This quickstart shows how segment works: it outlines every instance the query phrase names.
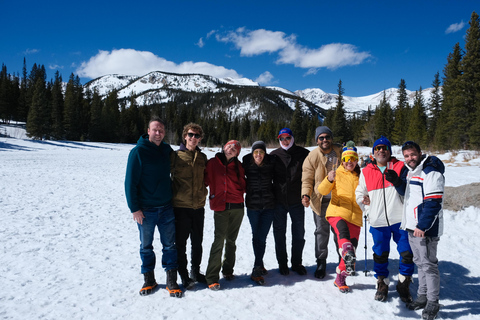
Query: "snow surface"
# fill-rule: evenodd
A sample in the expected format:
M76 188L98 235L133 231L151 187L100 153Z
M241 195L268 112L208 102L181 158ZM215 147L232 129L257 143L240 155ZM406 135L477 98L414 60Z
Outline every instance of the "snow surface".
M164 289L165 275L159 264L156 273L161 288L154 294L142 298L138 293L143 281L140 269L138 230L127 207L123 187L127 156L133 145L60 141L35 141L24 139L1 137L0 142L0 205L2 209L0 281L0 319L273 319L409 319L420 318L421 311L408 311L399 299L395 287L398 271L398 253L392 249L390 266L392 282L388 301L384 303L374 301L375 281L371 270L365 276L365 240L363 227L358 248L357 276L346 278L353 292L343 295L333 285L337 260L333 240L329 242L328 275L323 281L312 277L315 269L314 246L314 223L311 209L306 210L306 242L303 259L308 272L307 276L300 276L292 272L289 276L280 276L276 262L272 232L268 235L265 265L269 271L265 286L254 285L249 278L253 262L250 226L246 214L237 241L236 279L230 282L220 279L221 291L213 292L200 283L195 290L186 292L183 299L171 298ZM438 253L441 276L441 319L480 319L480 271L478 267L480 208L469 207L460 212L444 211L445 231L439 245ZM480 181L479 162L447 164L446 184L451 186ZM203 245L204 251L201 269L205 271L213 236L213 214L207 203ZM367 270L373 269L371 236L367 232ZM204 151L210 159L218 149L205 148ZM155 245L157 254L162 253L157 233ZM415 273L415 282L412 286L412 294L416 295L417 284ZM368 155L370 148L361 148L360 152ZM243 148L241 156L249 152L248 148ZM0 133L8 131L0 125Z

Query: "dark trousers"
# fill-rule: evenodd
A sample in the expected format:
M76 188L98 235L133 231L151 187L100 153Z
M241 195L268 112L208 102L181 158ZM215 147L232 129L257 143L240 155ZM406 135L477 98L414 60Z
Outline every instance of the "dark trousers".
M266 247L266 239L270 230L272 224L275 210L271 209L257 210L252 210L247 208L247 213L250 223L252 230L252 242L255 259L254 263L254 267L264 267L263 258L265 253Z
M291 252L291 259L292 265L298 265L302 264L302 258L305 241L304 234L305 236L305 220L304 207L301 203L287 207L277 203L275 210L273 225L276 255L279 266L287 266L288 259L286 243L287 217L288 213L290 214L291 222L292 245Z
M178 258L178 270L181 275L188 275L187 268L188 263L187 258L187 241L190 236L191 248L191 263L192 269L196 268L198 270L201 263L203 250L202 248L205 211L203 207L198 209L182 208L174 208L175 215L176 235L176 243Z

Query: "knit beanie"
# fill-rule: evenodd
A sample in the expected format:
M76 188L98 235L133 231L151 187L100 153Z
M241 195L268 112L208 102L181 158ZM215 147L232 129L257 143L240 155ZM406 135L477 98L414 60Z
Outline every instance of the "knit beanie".
M373 143L372 153L374 153L376 145L383 145L387 146L389 151L391 152L391 144L389 140L385 137L383 135Z
M354 156L358 160L359 157L358 156L357 149L353 141L348 141L344 147L343 146L341 158L343 162L343 159L348 156Z
M318 140L318 136L325 133L329 135L333 140L333 134L331 130L326 126L320 126L316 128L316 132L315 135L316 139L314 140Z
M235 146L237 153L236 157L237 156L240 154L241 148L241 144L236 140L232 140L228 141L224 146L223 149L224 149L229 145L231 144Z
M257 141L252 144L251 152L253 153L256 149L261 149L266 152L266 146L264 142L262 141Z

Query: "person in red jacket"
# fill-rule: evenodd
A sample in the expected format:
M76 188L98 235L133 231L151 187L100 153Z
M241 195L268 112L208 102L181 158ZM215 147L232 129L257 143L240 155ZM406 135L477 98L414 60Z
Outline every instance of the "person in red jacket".
M235 262L236 244L235 244L244 214L244 194L246 189L246 185L244 169L237 157L240 153L241 147L240 143L235 140L231 140L224 145L222 152L216 154L214 158L210 159L207 163L205 171L205 184L209 187L210 191L209 199L210 207L214 212L214 240L211 247L210 255L206 272L206 279L208 287L213 290L220 290L219 277L219 273L221 269L225 280L234 280L233 274ZM225 256L222 264L222 254L225 243Z

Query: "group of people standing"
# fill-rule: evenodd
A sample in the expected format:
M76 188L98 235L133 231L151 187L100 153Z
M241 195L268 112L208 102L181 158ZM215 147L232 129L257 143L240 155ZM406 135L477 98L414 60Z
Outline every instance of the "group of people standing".
M339 260L334 284L342 292L350 292L345 279L355 271L356 254L363 216L367 215L374 244L374 269L377 280L376 301L387 301L389 280L388 260L391 237L396 243L400 257L398 282L396 288L400 297L413 311L423 307L426 316L438 313L439 277L436 249L442 229L442 199L444 183L442 162L436 157L426 157L415 142L406 142L402 148L405 164L391 156L391 143L383 136L374 143L373 150L374 160L361 171L358 165L359 157L354 143L350 141L343 147L333 143L333 134L327 126L316 127L316 140L318 147L311 151L295 144L294 136L290 128L283 128L278 135L280 147L268 154L265 143L261 141L254 142L250 152L239 161L241 146L237 140L228 141L219 153L209 160L198 146L203 136L203 130L198 124L190 123L183 128L183 140L176 152L164 141L165 125L161 119L154 118L149 122L148 133L142 136L130 153L127 165L125 188L128 205L138 226L140 237L141 272L144 276L144 283L139 294L148 296L157 286L154 273L156 261L153 249L153 236L156 227L159 231L162 245L162 265L166 272L166 288L172 297L182 297L183 293L177 282L177 272L185 290L193 289L196 282L204 283L212 290L219 290L220 271L226 280L233 280L236 255L236 241L244 215L245 205L252 232L252 242L254 257L251 279L260 285L265 283L264 277L268 272L263 262L268 234L273 224L276 257L280 274L287 275L292 271L302 275L308 274L302 260L305 241L305 207L311 207L315 226L315 256L317 265L314 276L322 280L326 275L329 237L332 230ZM214 213L214 235L205 275L200 272L205 212L204 208L207 195L210 207ZM419 285L417 300L412 299L409 290L415 263L418 267ZM288 215L291 221L291 244L290 267L286 240ZM191 269L188 273L187 252L188 237L191 243Z

